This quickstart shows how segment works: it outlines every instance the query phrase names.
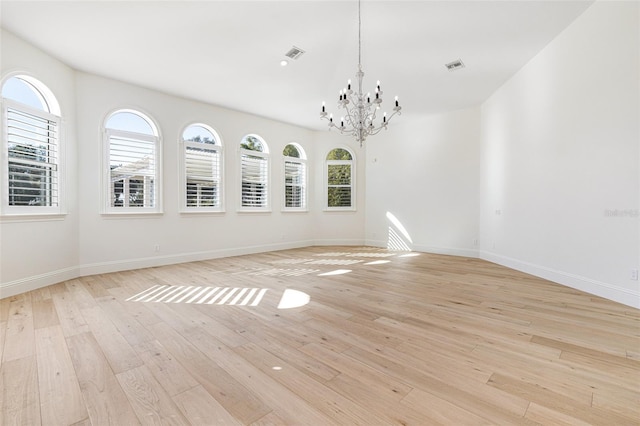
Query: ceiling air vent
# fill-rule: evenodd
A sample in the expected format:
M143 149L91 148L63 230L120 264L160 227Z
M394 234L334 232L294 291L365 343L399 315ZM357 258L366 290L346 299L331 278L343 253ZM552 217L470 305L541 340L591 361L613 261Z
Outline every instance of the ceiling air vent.
M459 59L452 62L445 64L445 67L450 71L452 71L463 68L465 67L464 63Z
M297 47L293 46L285 55L287 57L295 60L299 58L301 55L305 53L305 51Z

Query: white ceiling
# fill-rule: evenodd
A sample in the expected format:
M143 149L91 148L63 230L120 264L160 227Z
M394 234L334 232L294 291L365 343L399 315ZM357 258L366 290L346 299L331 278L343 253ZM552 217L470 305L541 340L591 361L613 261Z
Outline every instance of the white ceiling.
M327 110L339 114L333 102L349 77L354 81L357 68L357 2L353 0L327 1L49 1L40 2L3 0L0 5L2 27L48 52L74 68L177 95L315 129L324 129L326 124L318 118L321 101L327 101ZM373 92L376 80L381 80L384 97L383 110L391 111L393 96L399 95L404 115L422 115L474 106L483 101L592 4L592 0L566 1L436 1L364 0L362 4L362 63L365 73L364 90ZM293 44L307 52L283 68L279 63ZM447 71L444 64L461 58L467 68L452 72Z

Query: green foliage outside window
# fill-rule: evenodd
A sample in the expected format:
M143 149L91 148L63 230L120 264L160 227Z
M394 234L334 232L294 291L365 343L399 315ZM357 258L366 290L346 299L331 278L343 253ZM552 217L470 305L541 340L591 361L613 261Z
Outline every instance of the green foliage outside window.
M352 163L351 165L352 156L348 150L337 148L329 152L327 156L327 161L340 161L341 163L327 165L327 207L351 207L352 201Z
M241 143L241 148L247 150L254 151L263 152L263 146L259 139L257 137L249 135L245 137Z

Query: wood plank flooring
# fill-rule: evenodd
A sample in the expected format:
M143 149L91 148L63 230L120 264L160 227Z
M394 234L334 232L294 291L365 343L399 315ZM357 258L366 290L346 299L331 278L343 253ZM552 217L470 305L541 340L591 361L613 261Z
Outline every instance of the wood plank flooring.
M0 300L0 425L131 425L140 424L213 425L400 425L553 424L640 425L640 311L477 259L390 251L368 247L312 247L86 277ZM287 303L300 306L283 309Z

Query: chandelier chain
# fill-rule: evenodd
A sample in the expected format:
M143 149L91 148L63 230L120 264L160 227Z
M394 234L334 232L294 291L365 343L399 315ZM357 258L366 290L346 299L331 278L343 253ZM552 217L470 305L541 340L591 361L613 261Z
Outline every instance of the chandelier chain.
M361 63L361 2L362 1L358 0L358 66L359 70L362 68Z

